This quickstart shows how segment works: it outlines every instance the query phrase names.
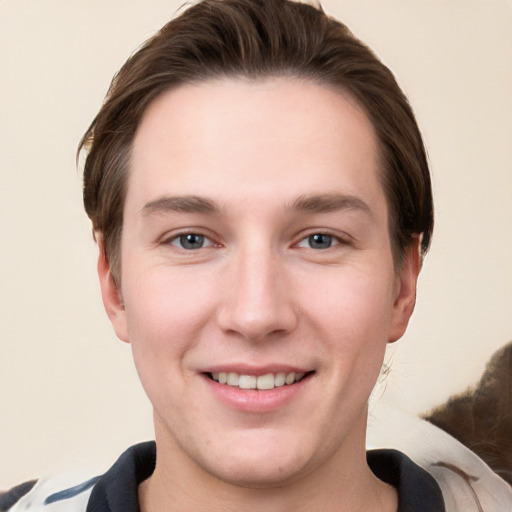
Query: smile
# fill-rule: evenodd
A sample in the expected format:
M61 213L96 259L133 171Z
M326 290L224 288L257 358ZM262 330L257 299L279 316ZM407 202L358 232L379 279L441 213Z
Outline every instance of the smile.
M233 372L215 372L209 374L209 377L216 382L241 389L254 390L268 390L287 385L290 385L300 381L308 374L305 373L294 372L286 373L282 372L276 373L270 373L258 376L241 374Z

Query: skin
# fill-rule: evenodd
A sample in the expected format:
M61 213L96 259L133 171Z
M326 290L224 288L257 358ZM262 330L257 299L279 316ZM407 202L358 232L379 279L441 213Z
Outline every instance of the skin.
M119 339L130 343L140 379L153 405L158 458L154 474L139 489L142 510L189 510L314 510L397 510L396 491L374 477L365 462L366 403L380 371L386 344L402 337L413 309L419 268L417 243L411 245L399 270L393 264L388 225L388 208L381 183L377 144L373 126L352 98L315 83L288 78L259 81L227 79L182 86L157 98L146 111L135 138L126 200L121 250L121 282L118 290L102 255L98 265L104 303ZM206 372L239 369L241 373L260 373L279 366L308 372L289 399L262 405L258 400L266 391L235 392L237 402L223 400ZM195 234L193 249L182 246L185 234Z

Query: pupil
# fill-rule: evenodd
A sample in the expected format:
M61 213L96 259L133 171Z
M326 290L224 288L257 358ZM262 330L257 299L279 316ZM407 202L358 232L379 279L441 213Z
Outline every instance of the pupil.
M202 247L204 242L204 236L196 234L188 234L180 236L180 243L184 249L197 249Z
M332 242L332 238L330 235L322 234L314 234L309 237L309 241L311 248L325 249L330 247Z

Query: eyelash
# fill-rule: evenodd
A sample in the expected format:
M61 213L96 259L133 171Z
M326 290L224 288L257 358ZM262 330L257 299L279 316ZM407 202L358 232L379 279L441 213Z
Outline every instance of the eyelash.
M165 240L163 244L168 244L184 251L190 252L218 245L212 239L205 235L198 232L191 231L178 234ZM314 232L300 239L294 246L302 248L308 248L323 251L339 245L347 245L349 242L345 239L327 232L317 231L319 232ZM193 240L186 240L191 237L195 237L202 244L198 247L186 247L187 243L193 243ZM311 243L320 243L320 245L325 238L329 246L325 247L312 247ZM303 245L305 242L308 246Z
M319 232L314 232L300 239L296 246L299 247L309 248L319 250L326 250L339 245L347 245L348 241L345 239L338 236L332 234L328 232L318 231ZM302 245L305 241L306 244L317 243L321 243L322 238L327 238L329 243L328 247L311 247L311 245L306 246ZM315 240L316 237L319 240Z
M192 232L188 232L180 233L164 241L164 244L168 244L178 248L185 251L194 251L205 248L211 247L217 245L217 244L208 237L202 233L190 231ZM207 244L196 248L187 247L183 246L187 244L187 237L196 237Z

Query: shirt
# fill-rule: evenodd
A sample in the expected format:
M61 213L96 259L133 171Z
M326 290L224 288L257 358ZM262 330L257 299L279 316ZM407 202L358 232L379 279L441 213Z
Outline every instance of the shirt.
M18 487L7 493L0 500L0 512L139 512L138 497L138 487L141 482L150 477L154 469L156 460L156 444L152 441L133 446L123 453L113 466L103 475L89 479L71 487L60 489L57 481L38 481L34 484L26 484L24 488ZM401 452L391 449L380 449L366 452L369 466L377 477L395 487L399 496L399 505L398 512L446 512L440 488L432 476Z

